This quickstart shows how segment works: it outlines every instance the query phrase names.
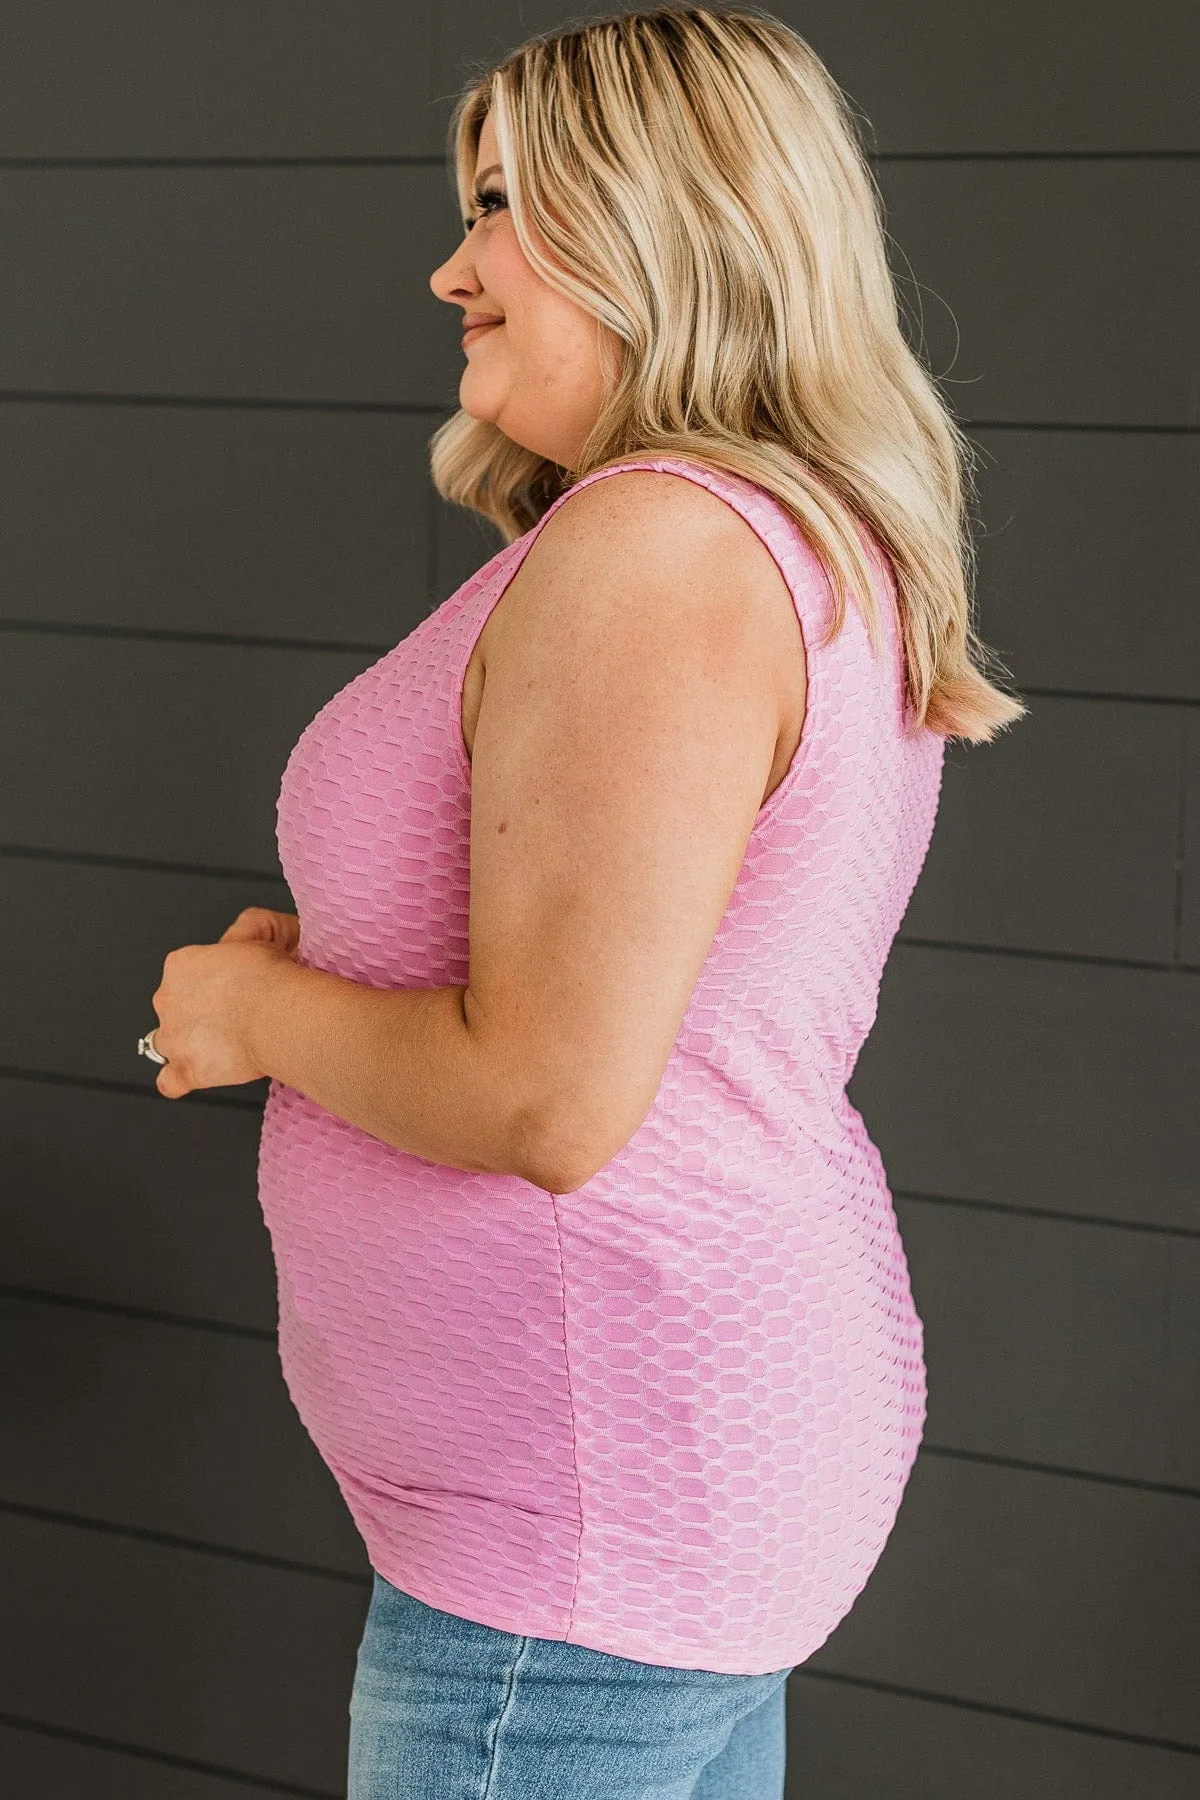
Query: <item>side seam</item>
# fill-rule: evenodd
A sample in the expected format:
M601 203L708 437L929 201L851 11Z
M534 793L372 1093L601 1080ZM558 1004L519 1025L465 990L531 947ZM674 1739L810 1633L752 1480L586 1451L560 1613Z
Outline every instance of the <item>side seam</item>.
M567 1326L567 1294L561 1230L558 1207L559 1197L552 1194L550 1198L553 1211L562 1301L564 1368L567 1380L571 1430L572 1460L576 1486L578 1521L575 1564L565 1635L569 1641L573 1624L581 1570L583 1530L582 1488L579 1472L577 1418L570 1364L569 1337Z

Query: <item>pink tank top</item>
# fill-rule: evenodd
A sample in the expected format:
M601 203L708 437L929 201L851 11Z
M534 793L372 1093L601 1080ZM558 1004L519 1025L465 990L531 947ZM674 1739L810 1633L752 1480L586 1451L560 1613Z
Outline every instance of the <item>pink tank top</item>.
M392 649L335 695L305 729L286 764L278 806L278 850L301 919L300 961L376 988L450 986L468 981L470 767L461 738L461 682L478 635L547 520L587 483L631 467L687 477L729 502L771 551L794 597L807 649L807 709L799 752L756 820L737 881L694 990L649 1115L625 1147L579 1191L555 1196L514 1175L464 1172L390 1146L272 1080L260 1136L259 1191L279 1278L279 1358L291 1397L383 1578L429 1605L486 1625L676 1667L755 1675L803 1663L846 1615L885 1547L926 1419L923 1338L883 1164L844 1088L875 1015L881 972L927 851L939 798L945 740L930 730L902 738L902 665L889 566L871 537L887 654L874 659L856 602L832 646L817 647L833 597L817 558L788 514L759 486L675 458L631 457L585 476Z

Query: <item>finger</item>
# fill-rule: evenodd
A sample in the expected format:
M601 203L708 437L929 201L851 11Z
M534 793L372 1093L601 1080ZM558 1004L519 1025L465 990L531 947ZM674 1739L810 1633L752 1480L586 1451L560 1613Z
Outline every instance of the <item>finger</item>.
M267 909L252 907L243 910L222 935L218 942L257 940L273 941L276 936L274 921L275 915Z

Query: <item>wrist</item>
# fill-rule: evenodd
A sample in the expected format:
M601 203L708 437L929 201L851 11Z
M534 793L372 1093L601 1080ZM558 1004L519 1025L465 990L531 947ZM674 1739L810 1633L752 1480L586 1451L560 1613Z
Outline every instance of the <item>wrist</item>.
M244 1046L251 1062L268 1078L273 1078L281 1032L286 1035L290 1001L311 971L296 962L292 954L274 944L264 945L259 967L253 980L247 984L247 1002L243 1025Z

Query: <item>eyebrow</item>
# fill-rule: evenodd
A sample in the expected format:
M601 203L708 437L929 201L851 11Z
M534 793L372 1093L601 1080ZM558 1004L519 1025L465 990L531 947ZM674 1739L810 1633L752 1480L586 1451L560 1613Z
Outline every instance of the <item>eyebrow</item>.
M497 163L490 166L475 177L477 183L482 182L486 177L494 172L502 172L502 164Z

